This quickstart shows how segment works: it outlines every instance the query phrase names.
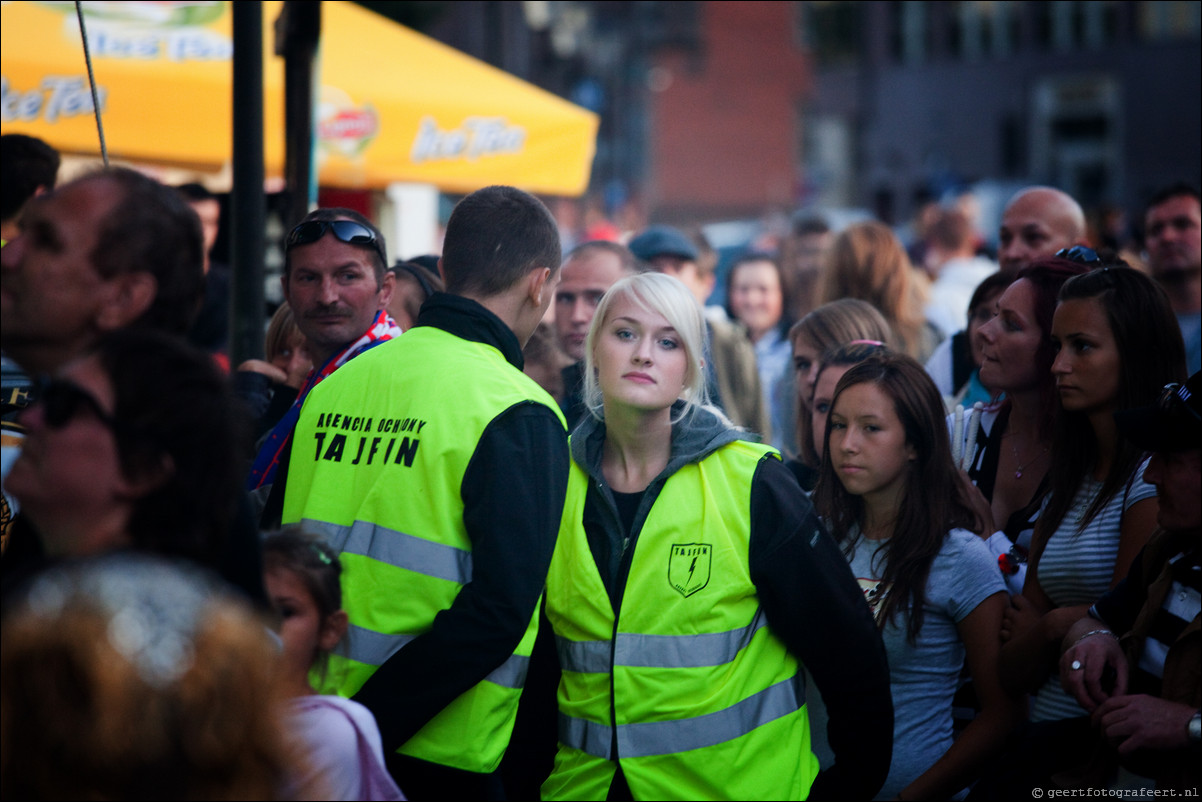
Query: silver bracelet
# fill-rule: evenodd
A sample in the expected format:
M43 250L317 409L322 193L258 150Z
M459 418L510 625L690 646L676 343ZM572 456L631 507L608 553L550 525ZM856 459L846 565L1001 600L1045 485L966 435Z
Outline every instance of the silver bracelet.
M1084 640L1092 636L1102 634L1106 634L1118 639L1116 635L1110 629L1094 629L1085 633L1075 640L1072 646L1075 646Z

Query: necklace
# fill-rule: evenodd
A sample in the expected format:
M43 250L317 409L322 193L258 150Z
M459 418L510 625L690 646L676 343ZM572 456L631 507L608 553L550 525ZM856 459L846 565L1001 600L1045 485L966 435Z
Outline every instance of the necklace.
M1011 438L1011 447L1017 466L1013 476L1017 481L1023 477L1023 472L1037 460L1048 453L1046 445L1034 456L1024 463L1021 460L1014 442L1014 438Z

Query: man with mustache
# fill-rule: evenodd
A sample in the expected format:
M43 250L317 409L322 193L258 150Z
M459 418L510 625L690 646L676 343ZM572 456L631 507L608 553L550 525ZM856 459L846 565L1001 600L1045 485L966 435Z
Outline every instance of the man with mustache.
M324 208L308 213L286 238L284 272L281 279L284 297L293 309L297 325L306 338L314 367L297 394L297 399L261 445L248 479L248 489L264 495L274 480L280 458L284 455L304 400L310 389L352 358L402 333L387 311L396 278L388 271L384 236L365 216L347 208ZM275 504L269 505L262 522L265 527L275 523Z

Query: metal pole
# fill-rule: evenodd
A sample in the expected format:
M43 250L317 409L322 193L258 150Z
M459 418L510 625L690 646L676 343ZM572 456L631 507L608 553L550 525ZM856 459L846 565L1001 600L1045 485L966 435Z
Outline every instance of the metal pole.
M265 307L264 294L264 246L265 200L264 194L263 27L261 3L256 0L231 3L233 14L233 188L231 194L231 227L233 258L230 360L232 368L249 358L262 358L263 352Z
M290 227L301 219L316 202L316 186L313 175L315 56L321 29L321 2L287 0L275 25L275 54L284 57L285 81L285 176L287 191L284 225Z

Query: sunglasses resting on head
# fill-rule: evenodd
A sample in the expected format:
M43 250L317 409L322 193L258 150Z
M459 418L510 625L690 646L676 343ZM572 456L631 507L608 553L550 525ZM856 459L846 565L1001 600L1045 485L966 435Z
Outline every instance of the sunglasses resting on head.
M290 249L294 247L313 243L321 239L330 230L338 240L348 244L371 247L379 254L383 264L387 265L387 259L378 239L370 229L360 223L349 220L321 221L315 220L300 223L291 231L286 240L286 248Z

